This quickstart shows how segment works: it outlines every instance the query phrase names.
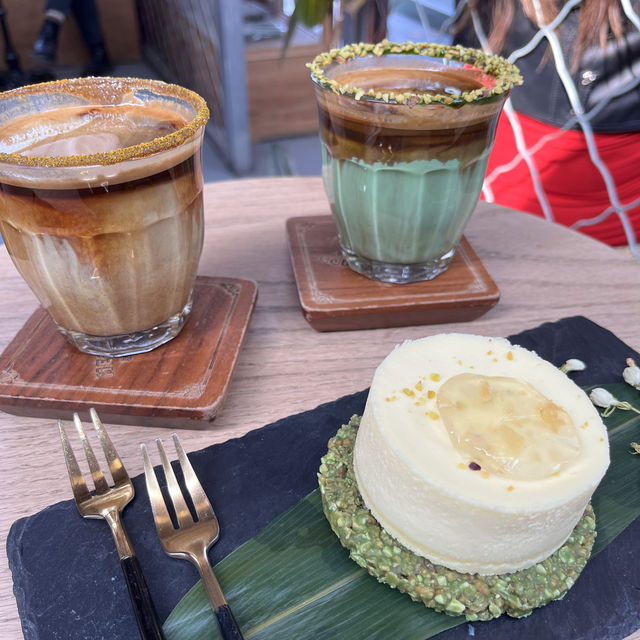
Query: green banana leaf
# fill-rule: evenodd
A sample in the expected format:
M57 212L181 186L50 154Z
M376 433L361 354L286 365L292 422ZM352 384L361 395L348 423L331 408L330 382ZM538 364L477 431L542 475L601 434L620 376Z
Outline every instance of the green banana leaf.
M396 637L400 629L405 640L423 640L464 622L465 618L447 616L415 603L406 595L378 582L352 561L331 530L322 511L320 494L317 489L273 521L255 537L240 547L216 565L215 571L247 640L312 637L316 640L358 640L373 637ZM617 410L605 420L609 433L612 464L593 498L598 534L593 551L593 556L603 549L632 522L640 516L640 492L637 487L640 474L640 455L631 455L630 441L640 441L640 415L630 411ZM203 587L199 581L184 597L163 624L167 640L218 640L221 636ZM604 386L617 398L640 406L640 393L622 383Z

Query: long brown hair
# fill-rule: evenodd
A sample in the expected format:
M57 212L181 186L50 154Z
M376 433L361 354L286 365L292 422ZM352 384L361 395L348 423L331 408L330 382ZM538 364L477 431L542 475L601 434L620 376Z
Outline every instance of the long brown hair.
M577 68L582 55L588 47L598 44L603 50L611 34L617 40L622 39L627 28L619 0L583 0L579 6L580 13L576 38L574 45L573 70ZM535 24L539 24L532 0L495 0L491 2L484 0L468 0L465 8L453 29L454 33L468 25L471 19L471 11L476 10L489 19L489 46L494 53L501 53L505 43L506 37L516 10L516 2L519 1L525 14ZM556 17L561 7L558 0L539 0L543 23L548 24Z

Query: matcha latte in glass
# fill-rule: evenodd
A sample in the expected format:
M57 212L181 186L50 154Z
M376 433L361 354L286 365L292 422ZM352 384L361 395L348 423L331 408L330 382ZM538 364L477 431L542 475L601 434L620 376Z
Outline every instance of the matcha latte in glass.
M504 59L469 48L422 43L397 44L386 41L376 44L355 44L318 55L309 66L318 104L324 185L337 227L341 251L350 268L374 280L396 283L430 280L447 269L479 197L499 115L511 88L523 82L517 68Z

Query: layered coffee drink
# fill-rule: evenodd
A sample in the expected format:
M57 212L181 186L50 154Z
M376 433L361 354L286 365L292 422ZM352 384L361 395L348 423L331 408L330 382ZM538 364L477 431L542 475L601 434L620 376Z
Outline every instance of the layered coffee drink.
M91 78L27 87L1 96L6 108L0 116L0 231L15 265L62 332L82 351L105 355L125 355L150 350L178 334L190 310L192 290L203 242L202 178L200 148L208 112L201 98L182 88L146 80Z
M400 283L431 279L448 267L479 197L498 118L510 88L520 80L516 68L501 59L499 64L475 50L427 45L381 43L377 45L352 45L321 55L311 65L318 106L325 187L338 230L341 249L350 268L374 279Z

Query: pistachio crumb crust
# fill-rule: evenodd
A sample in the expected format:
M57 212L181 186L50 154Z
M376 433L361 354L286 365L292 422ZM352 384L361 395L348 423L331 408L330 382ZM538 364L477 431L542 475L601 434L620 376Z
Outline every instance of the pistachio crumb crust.
M517 618L529 615L533 609L562 598L575 582L589 558L595 539L595 515L590 504L566 543L547 559L527 569L510 574L491 575L463 574L432 563L408 550L388 534L379 524L366 507L358 490L352 466L354 444L360 421L360 416L353 416L347 425L343 425L329 442L327 454L322 458L318 476L324 512L332 529L355 562L380 581L409 595L414 601L423 602L426 606L450 615L464 615L468 621L489 620L504 613Z
M384 40L376 44L365 43L351 44L319 54L307 65L314 81L337 94L346 95L357 99L381 100L388 103L416 105L437 103L453 107L459 107L466 104L490 101L509 91L514 87L523 83L522 76L516 66L500 56L487 54L480 50L461 46L411 42L399 43ZM399 54L418 55L462 62L473 66L496 78L495 85L463 92L459 95L441 94L417 94L409 92L398 93L390 92L377 92L368 88L343 85L325 75L324 69L332 63L343 64L352 59L371 55L380 56L388 54Z

